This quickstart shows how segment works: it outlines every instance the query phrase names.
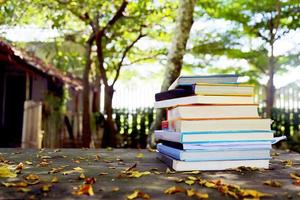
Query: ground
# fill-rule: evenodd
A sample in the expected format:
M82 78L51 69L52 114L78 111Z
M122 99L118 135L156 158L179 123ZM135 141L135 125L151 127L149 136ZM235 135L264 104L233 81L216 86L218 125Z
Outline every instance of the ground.
M188 173L170 171L165 164L156 159L155 152L148 150L122 149L48 149L42 150L0 149L0 168L10 168L10 178L0 177L0 199L91 199L134 199L135 197L157 199L199 199L199 197L213 199L228 199L258 196L262 193L269 194L261 199L300 199L300 179L299 175L300 169L300 154L286 151L274 151L269 170L260 170L243 168L217 172L201 172L195 171ZM234 194L229 192L234 190ZM165 194L169 192L174 194Z

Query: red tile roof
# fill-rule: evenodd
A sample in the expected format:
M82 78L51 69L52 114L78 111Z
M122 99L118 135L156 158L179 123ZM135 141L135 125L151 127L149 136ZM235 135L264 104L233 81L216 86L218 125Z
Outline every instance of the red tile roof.
M24 62L42 73L52 77L54 77L60 80L64 83L72 87L77 90L82 90L83 86L82 80L80 78L76 77L70 73L64 73L52 65L48 64L47 64L39 58L33 55L32 55L25 51L14 47L7 44L1 41L0 42L0 60L4 59L9 61L20 60Z

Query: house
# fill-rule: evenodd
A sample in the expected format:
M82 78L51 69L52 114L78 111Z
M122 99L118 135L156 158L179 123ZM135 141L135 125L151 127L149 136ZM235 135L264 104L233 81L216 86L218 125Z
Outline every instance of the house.
M82 81L71 74L67 74L63 73L53 66L45 64L42 60L22 50L17 49L5 43L0 41L0 147L58 147L62 146L61 141L64 136L63 133L67 131L69 139L80 134L80 124L81 98L83 86ZM57 115L59 112L58 104L62 102L66 89L69 96L66 108L66 114L62 116ZM56 99L56 102L49 103L50 99Z

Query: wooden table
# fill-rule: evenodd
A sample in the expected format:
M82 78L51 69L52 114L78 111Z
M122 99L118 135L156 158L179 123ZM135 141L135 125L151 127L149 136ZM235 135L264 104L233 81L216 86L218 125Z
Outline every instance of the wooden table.
M192 188L196 191L200 191L209 195L209 199L234 199L226 195L216 189L203 186L196 183L190 186L183 182L177 183L180 178L187 180L187 176L209 180L216 180L220 179L227 184L235 184L246 189L254 189L266 193L272 194L272 197L265 197L262 199L300 199L300 187L293 184L294 179L290 178L290 173L300 172L300 154L293 152L281 151L273 152L273 158L269 170L262 170L256 171L243 169L239 170L206 172L187 174L182 172L173 173L168 170L165 164L156 159L155 153L148 150L122 149L63 149L55 150L51 149L39 150L28 149L24 150L20 149L0 149L0 160L2 164L7 163L12 169L21 161L24 165L24 169L14 178L0 178L1 183L24 182L26 177L30 174L38 175L37 181L33 180L27 180L30 184L22 193L18 187L7 187L3 185L0 186L0 199L80 199L127 199L127 195L138 189L139 190L150 195L151 199L198 199L194 196L189 198L185 193L168 194L164 194L165 190L173 186L181 187L187 189ZM97 180L92 186L94 192L94 196L74 194L80 185L83 185L84 179L83 174L86 177L93 177ZM272 179L282 183L282 187L273 187L263 184L263 182ZM51 184L50 191L45 188L43 192L40 187ZM58 179L59 183L50 183L55 176ZM140 178L128 177L141 175L138 173L145 173ZM134 175L132 171L139 172ZM132 169L127 169L131 167L135 167ZM48 173L51 171L56 173ZM32 191L25 191L29 189Z

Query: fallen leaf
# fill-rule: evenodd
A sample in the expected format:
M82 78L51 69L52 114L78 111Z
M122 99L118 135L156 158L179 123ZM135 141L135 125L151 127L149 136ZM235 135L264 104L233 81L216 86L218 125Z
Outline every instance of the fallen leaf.
M2 185L6 187L26 187L29 185L25 182L2 182Z
M208 188L217 188L216 184L211 182L208 182L208 181L204 183L204 186Z
M135 163L130 167L125 170L125 172L126 172L130 171L137 167L137 163Z
M84 180L85 184L94 184L96 181L97 180L93 177L89 178L87 178Z
M150 199L150 196L147 194L138 190L135 190L134 192L128 195L127 194L127 199L130 200L132 200L138 198L146 199Z
M189 197L193 197L191 196L195 195L195 191L192 189L187 189L186 191L186 195Z
M195 182L194 180L186 180L184 181L187 185L191 185L190 186L196 183Z
M26 193L33 191L29 188L26 188L22 187L20 188L19 189L18 187L17 192L21 192Z
M34 164L30 161L25 161L25 164L30 165Z
M278 181L274 180L266 180L268 181L264 181L263 184L266 185L273 187L282 187L282 183Z
M11 171L8 167L9 166L4 165L2 166L0 166L0 178L13 178L17 176L17 174Z
M82 173L81 173L78 178L81 179L85 179L85 175Z
M181 193L185 193L185 189L184 189L180 187L175 186L171 187L165 190L164 193L167 194Z
M192 174L196 175L201 173L201 171L197 170L193 170L195 171L181 172L184 174Z
M291 178L296 180L300 180L300 175L297 173L291 173L289 174Z
M59 181L57 177L53 177L51 181L53 183L58 183Z
M186 178L190 180L197 181L199 179L193 176L189 176Z
M21 161L16 167L15 170L23 170L24 169L24 165Z
M33 174L29 174L29 175L25 177L26 180L33 181L39 180L41 178L37 175Z
M53 157L47 156L42 156L39 158L44 159L51 159Z
M273 195L269 194L260 192L256 190L248 189L242 189L241 191L240 189L239 196L246 197L260 198L261 197L270 197Z
M112 190L112 192L116 192L120 190L120 188L118 187L113 187Z
M65 166L61 167L53 168L48 172L48 174L52 174L62 172L60 171L64 170Z
M74 190L73 194L79 196L84 194L86 195L93 196L94 194L93 190L92 185L88 184L86 184L79 186L79 187L75 192Z
M300 180L296 180L292 182L294 183L293 184L297 186L300 186Z
M195 196L200 199L208 199L209 197L210 196L206 193L199 192L195 192Z
M50 163L48 161L44 160L42 161L37 165L40 167L47 167Z
M128 176L128 177L133 178L139 178L139 177L151 174L151 172L147 171L143 172L135 171L131 171L129 175Z
M50 184L45 184L47 185L43 185L41 188L41 191L44 192L49 192L51 189L52 185Z
M95 157L94 161L95 159L95 161L99 161L101 158L100 154L96 154Z
M282 161L282 163L283 164L287 167L291 167L293 164L292 160L286 160Z
M176 172L174 171L169 168L167 168L166 171L167 174L174 174Z
M138 153L136 156L136 158L144 158L144 154L142 153Z
M100 176L104 175L108 175L108 173L104 172L99 173Z
M76 167L72 169L79 172L81 172L85 171L83 169L79 167Z

